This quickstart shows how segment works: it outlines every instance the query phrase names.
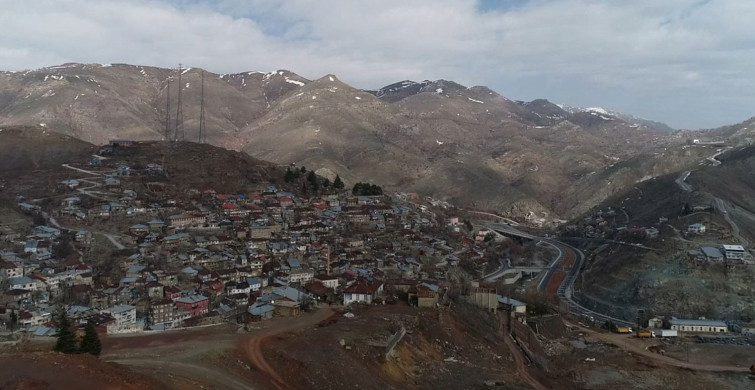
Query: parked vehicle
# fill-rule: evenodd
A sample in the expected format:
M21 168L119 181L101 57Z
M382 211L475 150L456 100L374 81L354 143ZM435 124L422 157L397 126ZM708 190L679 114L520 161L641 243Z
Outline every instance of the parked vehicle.
M630 327L617 327L616 329L617 333L623 334L627 334L632 333L632 328Z
M648 338L655 337L655 333L656 332L644 330L646 331L639 331L636 335L640 338Z
M678 334L677 330L674 330L664 329L660 331L660 337L677 337L678 335Z

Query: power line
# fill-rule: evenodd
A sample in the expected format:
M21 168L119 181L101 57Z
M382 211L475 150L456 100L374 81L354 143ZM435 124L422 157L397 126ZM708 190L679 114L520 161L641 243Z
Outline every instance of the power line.
M204 72L202 69L201 76L201 93L200 112L199 135L199 143L204 143L206 138L205 129L205 124L204 101Z
M175 132L175 136L174 138L177 142L179 139L179 135L182 142L185 138L185 135L183 123L182 98L182 86L181 82L182 68L181 64L179 64L178 71L178 83L177 106L176 121Z
M167 79L166 100L167 101L166 106L165 129L164 140L167 141L171 139L170 124L170 118L171 120L170 113L170 82L171 76L170 78L170 74Z

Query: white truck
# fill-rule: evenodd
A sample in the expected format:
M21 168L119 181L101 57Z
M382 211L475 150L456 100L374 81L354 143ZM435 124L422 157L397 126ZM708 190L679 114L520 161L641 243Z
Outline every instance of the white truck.
M660 332L660 337L676 337L679 335L678 334L677 330L663 329Z

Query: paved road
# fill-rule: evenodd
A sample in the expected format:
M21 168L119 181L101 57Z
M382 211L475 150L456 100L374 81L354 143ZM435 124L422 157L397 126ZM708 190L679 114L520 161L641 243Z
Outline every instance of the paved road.
M545 273L538 286L538 290L543 291L548 285L553 275L559 268L562 262L569 254L573 254L575 258L574 262L568 273L557 290L557 294L560 300L568 304L569 312L572 314L591 317L595 321L603 322L609 320L617 324L630 326L634 323L632 322L617 318L585 308L573 299L573 286L581 270L584 260L584 255L580 250L565 243L551 238L538 237L528 233L526 233L507 225L490 223L488 227L501 233L518 236L523 238L536 240L552 246L557 249L558 253L556 257L551 263Z
M503 221L507 224L513 226L517 226L520 224L515 221L510 219L496 214L485 212L468 210L468 213L485 215L488 216L496 218Z
M101 234L109 240L117 249L121 250L126 249L126 247L117 241L117 236L112 234L100 233Z
M87 170L71 166L68 164L62 164L63 167L81 172L91 175L96 176L101 176L102 174L103 173L89 170Z
M61 225L55 218L51 216L46 212L42 211L41 213L45 219L47 219L51 225L57 228L63 230L77 232L83 229L77 228L72 228ZM126 249L124 245L123 245L117 241L117 235L107 233L99 231L89 231L92 233L101 235L105 237L119 250Z
M690 192L692 191L692 187L687 183L686 182L687 179L691 173L691 171L685 171L675 180L676 184L685 192Z
M633 322L614 317L585 308L573 299L573 290L574 284L581 270L584 260L584 255L580 250L562 242L554 241L558 245L562 246L563 257L567 256L571 251L575 256L575 261L568 274L557 291L557 295L561 301L568 303L570 313L576 315L590 317L595 321L600 322L611 321L619 325L632 326Z
M726 203L720 198L714 196L714 207L717 211L721 213L724 219L729 223L731 227L732 235L745 247L749 247L749 240L742 236L739 226L731 219L730 212L738 212L738 211L727 209Z
M738 210L729 209L724 201L720 198L714 196L714 209L719 212L728 223L731 226L732 234L743 246L748 247L750 243L749 240L742 236L738 225L731 218L730 213L733 212L740 214L745 213ZM691 192L692 188L686 181L692 171L685 171L675 181L678 186L685 192ZM721 165L720 161L716 160L716 157L725 152L728 149L723 149L711 156L706 158L706 160L710 161L716 166Z

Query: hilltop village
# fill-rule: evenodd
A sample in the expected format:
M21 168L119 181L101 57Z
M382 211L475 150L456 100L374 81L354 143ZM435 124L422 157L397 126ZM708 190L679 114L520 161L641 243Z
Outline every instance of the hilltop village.
M218 373L208 383L224 385L238 374L255 383L287 383L275 376L294 358L308 368L295 387L312 388L307 379L327 371L330 364L358 364L365 372L359 383L412 383L419 369L453 381L458 388L516 382L551 388L564 378L574 378L575 388L600 388L606 383L596 373L608 366L617 373L611 383L644 383L645 377L625 369L649 360L674 367L743 372L750 366L755 325L746 315L747 303L726 306L726 300L746 287L753 256L725 217L706 201L694 202L678 216L651 213L640 219L628 205L617 204L545 233L540 220L513 220L485 212L460 209L446 202L414 194L386 192L373 183L345 183L337 174L328 178L298 165L275 165L204 144L115 140L102 147L88 149L49 170L38 170L10 181L12 207L3 208L0 229L0 334L12 350L51 349L50 342L61 339L61 317L81 336L92 329L103 338L104 362L120 362L150 376L155 375L138 367L167 364L179 358L186 366L170 366L177 377L197 379L196 368ZM675 298L678 275L690 275L714 287L724 277L731 289L718 300ZM676 372L654 370L654 386L676 378ZM342 381L336 388L353 388L352 383L336 375L320 384ZM471 367L487 367L484 379L469 375ZM436 352L414 365L409 355ZM697 359L709 353L716 356L714 367ZM620 305L609 305L594 298L615 299ZM708 376L710 385L730 379ZM329 351L324 354L307 354L307 349ZM604 360L600 368L591 367L596 358ZM638 285L631 275L645 275ZM638 360L627 363L627 351ZM56 354L44 358L61 362Z
M444 293L438 282L446 279L448 270L466 261L472 269L484 266L483 251L470 239L458 217L447 219L445 212L455 212L448 204L407 194L359 196L306 172L306 168L288 167L283 186L257 182L258 190L246 192L220 192L212 188L173 189L165 171L159 161L139 165L118 157L118 152L133 147L129 141L116 141L103 148L89 161L74 161L64 166L71 175L57 182L42 199L27 199L24 194L17 195L18 209L34 221L34 227L20 228L5 225L0 233L3 321L39 336L54 335L53 317L58 306L79 324L93 322L100 332L114 334L152 331L229 322L242 324L282 316L294 316L317 305L344 305L395 302L399 295L417 306L435 306ZM301 195L300 181L305 186L328 186L312 196Z

